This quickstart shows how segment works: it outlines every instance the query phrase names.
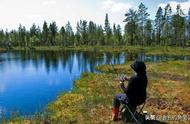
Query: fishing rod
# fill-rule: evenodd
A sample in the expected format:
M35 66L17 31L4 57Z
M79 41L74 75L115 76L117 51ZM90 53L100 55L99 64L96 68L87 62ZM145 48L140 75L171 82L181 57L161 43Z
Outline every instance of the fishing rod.
M127 78L126 77L124 74L119 74L115 68L113 63L111 63L112 68L113 70L117 75L119 79L119 80L123 80Z
M112 68L113 70L117 75L118 77L119 75L119 74L116 70L113 63L111 63Z

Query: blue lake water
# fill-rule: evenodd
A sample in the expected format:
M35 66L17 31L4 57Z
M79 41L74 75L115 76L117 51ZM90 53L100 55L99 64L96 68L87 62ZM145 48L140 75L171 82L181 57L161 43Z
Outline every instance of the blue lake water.
M153 61L153 62L169 60L189 60L190 58L189 56L184 56L180 57L176 56L146 56L143 54L116 53L114 54L109 53L87 52L61 51L54 52L52 51L41 52L33 51L19 51L15 52L4 52L0 53L0 114L9 117L10 113L17 111L22 115L31 115L36 112L40 112L44 110L48 103L53 101L62 92L67 92L72 90L74 80L78 79L82 72L97 72L94 68L98 65L107 64L120 64L129 61L137 59L148 61Z

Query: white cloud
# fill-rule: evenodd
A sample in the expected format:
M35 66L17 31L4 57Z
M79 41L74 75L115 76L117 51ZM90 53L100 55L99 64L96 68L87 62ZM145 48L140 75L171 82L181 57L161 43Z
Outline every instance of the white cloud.
M38 19L43 18L43 15L31 14L25 15L25 17L29 19L35 19L33 18Z
M102 7L103 9L108 10L109 10L113 13L121 12L126 11L130 8L132 8L132 5L129 3L115 2L117 1L111 0L104 0L102 3L103 6Z
M43 6L54 5L57 3L55 0L45 0L47 1L43 1L42 4Z
M173 12L176 12L176 8L179 3L184 13L187 14L190 7L190 0L187 1L183 2L172 1L165 3L161 3L157 6L164 8L165 8L168 3L169 3L171 7Z

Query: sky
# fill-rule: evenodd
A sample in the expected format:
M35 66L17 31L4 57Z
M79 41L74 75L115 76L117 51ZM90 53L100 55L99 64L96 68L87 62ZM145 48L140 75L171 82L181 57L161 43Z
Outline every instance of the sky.
M89 21L91 20L99 24L104 24L105 14L108 13L109 15L109 19L111 24L116 23L114 24L119 24L123 27L125 23L123 22L124 18L124 14L128 11L129 8L137 9L139 4L143 2L148 9L148 13L150 13L150 18L153 19L155 18L155 14L159 6L165 7L167 3L171 4L173 11L175 10L177 4L180 4L184 12L186 13L190 7L190 0L0 0L0 28L9 30L18 28L19 24L25 25L28 30L33 23L42 26L45 19L49 23L56 20L58 27L64 26L69 20L74 30L76 29L76 24L80 19Z

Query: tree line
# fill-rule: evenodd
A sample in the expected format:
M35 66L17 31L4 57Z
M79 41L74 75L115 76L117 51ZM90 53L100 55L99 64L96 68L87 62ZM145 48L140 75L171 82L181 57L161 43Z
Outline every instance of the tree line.
M145 45L160 45L169 46L167 45L174 46L183 46L183 47L190 44L190 10L189 8L188 15L185 15L180 6L180 4L178 4L176 8L176 12L172 12L172 8L171 8L170 4L167 4L165 8L163 10L160 6L158 9L154 20L149 19L149 13L148 15L147 10L148 8L142 3L138 6L138 10L136 10L130 9L125 15L126 19L124 20L126 23L125 28L125 32L124 36L127 40L130 45L136 44Z
M138 10L130 9L125 14L124 22L125 22L124 32L123 33L120 25L113 24L113 26L110 25L108 14L106 14L104 26L97 24L92 21L81 20L77 22L76 30L75 33L69 21L65 26L62 26L59 30L55 21L48 24L45 20L42 27L33 24L29 30L26 30L26 27L20 24L17 30L5 31L2 28L0 31L0 47L4 47L9 48L16 46L24 47L43 46L62 46L66 47L68 46L91 45L109 45L113 46L120 45L137 45L148 46L152 45L175 46L185 46L190 45L190 8L186 16L179 5L176 6L176 12L172 12L172 9L169 3L165 8L159 7L155 16L155 20L151 20L149 17L150 14L147 12L147 8L142 2L137 9Z

